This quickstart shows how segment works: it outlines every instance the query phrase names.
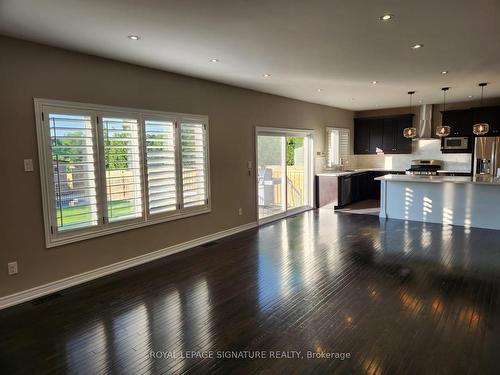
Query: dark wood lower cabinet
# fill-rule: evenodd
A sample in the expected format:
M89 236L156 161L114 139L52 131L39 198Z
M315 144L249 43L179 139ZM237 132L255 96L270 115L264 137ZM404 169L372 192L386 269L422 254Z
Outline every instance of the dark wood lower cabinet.
M332 176L324 175L316 177L316 187L317 207L323 207L329 205L336 207L343 207L349 204L369 199L380 199L380 182L374 178L389 174L404 174L404 171L365 171L363 172L352 173L340 176Z

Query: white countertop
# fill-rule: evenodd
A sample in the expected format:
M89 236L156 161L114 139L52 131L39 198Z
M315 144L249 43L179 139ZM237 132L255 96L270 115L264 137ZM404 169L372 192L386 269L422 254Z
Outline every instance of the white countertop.
M379 180L399 182L408 182L431 183L469 183L473 184L494 185L500 186L500 179L494 178L480 177L476 177L446 176L432 176L410 175L388 175L384 176L378 177L374 180Z
M326 176L335 177L354 174L357 173L372 171L380 171L385 172L400 171L396 169L376 168L368 168L366 169L357 169L346 171L330 171L332 172L327 171L320 173L316 173L317 176ZM401 171L399 172L403 172L405 171Z
M380 168L366 168L364 169L355 169L347 171L325 171L320 173L316 173L317 176L337 177L342 176L349 175L357 173L372 171L391 172L406 172L403 170L394 169ZM443 173L472 173L469 171L464 171L444 170L437 170L438 174Z

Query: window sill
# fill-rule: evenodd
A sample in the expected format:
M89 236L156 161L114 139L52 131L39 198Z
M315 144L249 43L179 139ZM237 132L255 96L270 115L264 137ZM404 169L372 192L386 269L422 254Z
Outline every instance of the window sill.
M168 216L164 216L160 218L150 218L146 221L140 222L136 222L114 226L104 228L85 233L56 235L52 235L50 231L50 227L46 229L46 247L51 248L98 237L105 236L111 234L149 226L199 215L212 212L209 206L202 207L204 208L173 214Z

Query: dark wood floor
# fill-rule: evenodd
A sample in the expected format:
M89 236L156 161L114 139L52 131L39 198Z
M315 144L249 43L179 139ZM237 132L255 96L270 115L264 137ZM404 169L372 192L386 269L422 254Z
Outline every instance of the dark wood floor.
M498 353L500 346L499 286L500 282L500 231L481 230L389 220L381 222L376 216L335 213L331 210L312 211L225 239L209 247L201 247L62 292L60 296L37 304L27 303L0 312L0 371L5 374L82 373L231 373L286 373L423 374L498 374ZM220 359L218 351L263 351L268 358L274 351L301 351L302 359ZM171 352L199 351L216 358L151 358L150 351ZM319 353L350 353L350 359L306 359L307 351Z

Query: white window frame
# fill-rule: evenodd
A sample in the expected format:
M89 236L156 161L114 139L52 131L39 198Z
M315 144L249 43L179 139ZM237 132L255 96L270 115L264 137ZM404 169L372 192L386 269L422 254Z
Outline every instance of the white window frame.
M351 132L349 128L333 127L326 127L327 154L326 157L327 157L326 164L328 168L333 168L331 167L342 165L340 164L334 164L331 162L332 156L331 154L333 149L333 145L331 143L331 135L333 131L343 132L347 132L348 138L348 153L352 152L351 151ZM342 157L340 154L340 148L339 150L339 161ZM339 140L340 142L340 137Z
M211 212L211 207L209 141L209 125L208 116L127 108L35 98L34 102L38 149L46 247L49 248L132 229L207 213ZM96 153L96 177L98 181L97 192L99 199L97 203L99 214L99 222L96 226L60 232L57 229L57 223L55 209L55 198L50 141L49 113L56 113L86 115L91 116ZM107 221L107 205L104 151L102 128L102 116L134 118L138 120L139 153L140 157L142 193L142 201L143 217L111 223ZM174 122L176 142L176 171L177 209L163 213L149 214L145 136L145 120L162 120ZM182 208L182 187L180 150L180 123L189 121L204 124L205 148L204 166L206 173L205 185L207 201L205 205L186 208Z

